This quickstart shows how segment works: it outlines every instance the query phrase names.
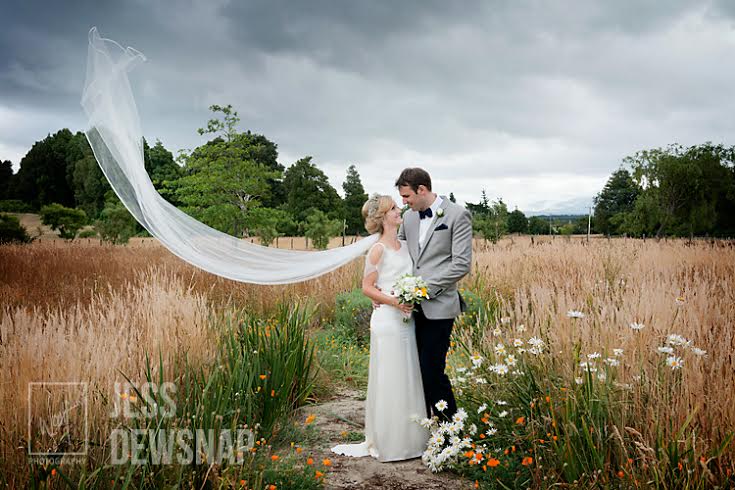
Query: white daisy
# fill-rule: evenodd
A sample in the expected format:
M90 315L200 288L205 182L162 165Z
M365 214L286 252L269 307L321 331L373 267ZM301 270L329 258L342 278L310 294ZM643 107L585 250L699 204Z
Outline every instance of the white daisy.
M635 331L639 331L646 327L645 326L643 323L633 322L629 324L629 326L630 328Z
M614 348L613 351L614 356L619 357L620 357L623 355L624 351L622 348Z
M441 400L435 404L435 407L441 412L442 412L448 407L448 403L444 400Z
M667 336L667 338L666 343L670 345L679 346L683 346L689 344L688 340L682 336L678 334L671 334Z
M501 320L501 324L506 325L510 324L511 320L511 318L509 317L502 317Z
M696 347L692 347L691 350L691 351L694 355L699 356L701 357L706 355L707 351L704 350Z
M524 344L523 340L518 338L515 338L513 342L514 347L522 347Z
M669 356L666 360L667 365L671 367L673 371L674 370L682 368L683 364L683 361L681 357L673 356Z
M606 381L606 374L603 372L599 372L597 375L598 380L602 382Z
M488 436L492 436L497 433L497 429L493 427L486 431L486 435Z
M503 400L498 400L497 399L496 404L500 406L504 406L508 404L508 402Z
M478 377L474 379L477 384L486 384L487 382L485 378L483 377Z
M483 361L483 358L478 354L474 354L471 358L472 363L474 368L478 368L482 365Z
M517 363L517 361L514 355L511 354L506 357L505 362L508 366L515 366Z
M657 348L657 350L658 352L664 354L669 354L673 353L673 348L668 346L661 346Z
M587 355L587 358L591 360L597 359L601 357L601 354L598 352L594 352L592 353Z
M502 334L502 330L498 327L496 327L492 332L494 336L501 336Z
M503 418L507 416L508 414L508 412L504 410L505 411L500 412L498 415L499 418Z
M581 377L576 377L575 379L575 383L579 385L583 384L584 383L584 379Z
M477 412L478 414L484 412L487 408L488 407L486 403L484 403L479 407L478 408Z
M522 324L521 324L517 326L517 331L520 332L524 332L526 329L526 327Z
M585 317L584 313L580 311L574 310L570 310L566 313L569 318L580 319Z
M545 344L544 341L539 338L535 337L531 337L528 341L529 344L536 348L541 349L543 348Z
M493 368L496 373L501 376L507 374L509 371L508 367L504 364L496 364Z
M506 349L504 345L505 344L499 343L494 348L496 355L501 356L505 355L506 353Z
M477 427L475 424L471 424L468 429L468 432L469 434L474 436L475 435L477 431Z
M614 367L619 366L620 362L618 359L614 358L606 358L604 361L606 364L612 367Z

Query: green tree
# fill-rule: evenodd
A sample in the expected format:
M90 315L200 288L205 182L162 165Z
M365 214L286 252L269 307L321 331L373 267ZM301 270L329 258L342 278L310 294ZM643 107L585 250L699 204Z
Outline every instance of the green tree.
M629 171L621 168L615 171L608 180L601 192L594 199L594 216L595 228L601 233L608 235L615 235L621 232L620 227L622 223L622 214L631 212L641 191L640 187L634 180Z
M72 179L73 169L76 154L70 155L69 149L73 136L70 130L65 128L35 143L26 155L21 159L19 171L14 179L15 197L32 205L35 210L46 204L55 203L71 207L75 205Z
M344 202L344 215L346 223L346 230L348 234L356 235L364 232L364 223L362 215L362 207L367 200L368 196L363 187L359 174L354 165L350 165L347 171L347 175L342 187L345 195Z
M18 218L12 215L0 213L0 244L13 243L13 242L22 243L27 243L31 241L31 239L26 230L21 224Z
M633 212L634 216L623 220L624 232L654 234L659 237L666 234L679 235L719 234L732 217L722 211L732 210L735 196L735 181L732 168L735 161L735 147L727 147L706 143L686 148L679 145L671 145L665 149L657 149L641 151L623 160L632 167L634 181L643 188L640 203L636 202ZM636 218L645 222L646 228L635 222Z
M87 215L83 210L74 208L68 208L57 203L53 203L42 207L40 211L41 220L44 225L51 227L53 231L58 231L61 238L73 240L80 228L87 224Z
M182 175L182 169L176 162L172 153L164 147L161 141L157 139L154 146L150 147L144 138L144 164L147 172L154 186L159 192L164 197L174 205L181 204L176 201L176 195L168 186L169 183L177 181Z
M549 234L549 223L541 217L535 216L529 217L528 232L531 234L536 235L540 235Z
M249 228L252 233L260 238L261 245L270 246L276 238L284 234L280 231L293 222L290 216L285 210L262 207L259 207L251 210L249 217Z
M185 211L201 221L215 228L239 237L247 230L249 212L261 206L261 199L269 193L269 180L279 178L279 173L252 159L262 148L252 148L251 143L253 139L251 134L237 132L236 128L239 118L231 106L222 107L214 105L209 108L214 112L222 114L221 118L210 119L206 128L199 129L200 134L219 134L216 138L201 146L188 155L184 153L179 157L184 164L182 176L169 184Z
M117 202L109 198L100 214L100 218L95 223L95 229L99 233L101 240L115 244L124 244L128 242L130 238L136 234L139 226L137 222L134 218L119 200Z
M331 238L340 234L342 228L342 224L340 220L330 219L323 211L316 209L312 209L305 222L305 236L311 240L315 248L320 249L326 249Z
M516 209L508 215L507 224L507 229L508 233L526 233L528 230L528 220L523 212L517 209Z
M7 200L12 198L12 192L13 188L12 183L14 175L13 176L12 164L10 160L2 161L0 158L0 200Z
M297 222L304 222L313 209L319 210L326 214L330 219L343 219L343 206L339 195L329 182L327 177L315 164L311 163L312 157L308 156L297 161L290 167L286 169L283 181L286 194L286 209Z

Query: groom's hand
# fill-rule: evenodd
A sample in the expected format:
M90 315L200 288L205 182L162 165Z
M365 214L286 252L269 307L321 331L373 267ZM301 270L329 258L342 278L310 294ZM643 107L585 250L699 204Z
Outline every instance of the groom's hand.
M376 309L380 307L382 305L374 300L372 300L373 309ZM376 287L377 290L382 292L382 290L381 289Z

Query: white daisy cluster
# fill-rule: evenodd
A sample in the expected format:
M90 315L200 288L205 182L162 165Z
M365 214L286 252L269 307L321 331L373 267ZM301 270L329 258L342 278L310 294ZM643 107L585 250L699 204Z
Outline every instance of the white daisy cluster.
M687 339L681 335L677 334L669 334L667 337L663 346L658 346L657 351L658 353L667 355L665 362L667 366L673 370L677 370L682 368L684 364L684 360L682 356L677 354L676 350L684 351L688 350L694 355L698 357L702 357L706 355L706 351L692 345L692 341Z
M584 383L584 375L587 373L594 374L600 382L605 382L609 374L605 367L611 368L620 367L620 359L625 351L621 348L615 348L613 351L613 357L605 357L603 360L601 352L593 352L586 355L587 360L579 362L579 366L583 372L583 376L575 378L575 382L580 385ZM599 366L603 369L598 368L597 362L602 359L601 362L606 366Z
M431 429L431 434L427 448L422 455L422 461L434 472L442 471L445 466L456 461L459 454L465 449L471 447L472 441L470 436L462 437L468 415L464 408L459 408L452 418L451 422L443 421L439 423L436 417L431 419L425 418L420 422L422 426ZM448 407L447 401L441 400L434 405L441 413ZM470 424L467 429L468 434L478 433L476 425Z
M585 317L584 313L580 311L576 310L569 310L567 313L567 317L575 319L581 319Z

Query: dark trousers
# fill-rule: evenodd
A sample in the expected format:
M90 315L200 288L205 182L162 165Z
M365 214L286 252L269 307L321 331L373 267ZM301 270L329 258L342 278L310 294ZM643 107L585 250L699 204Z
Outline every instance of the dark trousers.
M427 408L427 416L431 418L432 412L442 420L449 420L457 411L456 403L449 378L445 373L446 357L450 344L450 340L454 319L445 319L435 320L427 319L419 305L415 311L416 335L417 345L424 392ZM447 401L448 407L442 412L437 410L435 404L441 400Z

